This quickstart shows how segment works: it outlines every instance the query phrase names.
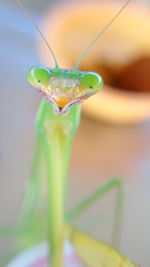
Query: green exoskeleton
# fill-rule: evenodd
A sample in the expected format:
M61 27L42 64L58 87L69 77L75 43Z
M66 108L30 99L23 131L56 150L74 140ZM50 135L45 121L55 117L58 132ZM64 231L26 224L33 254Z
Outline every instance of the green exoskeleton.
M104 243L95 240L75 229L71 225L71 221L87 209L99 198L112 189L116 188L117 192L112 240L112 245L117 247L119 242L121 224L123 197L123 185L120 179L114 178L98 189L79 204L72 211L67 211L66 205L67 199L67 174L71 148L74 136L79 125L81 104L86 99L99 91L103 86L103 80L99 73L91 72L82 72L78 70L81 61L99 38L109 27L120 14L129 2L129 0L124 4L114 18L110 20L104 28L88 46L82 54L73 70L68 70L60 69L52 49L29 13L20 0L15 0L17 2L29 18L37 30L48 47L55 63L55 68L53 69L43 66L36 66L31 68L28 73L28 80L44 98L40 106L36 122L36 133L37 137L35 154L33 163L32 172L23 203L19 220L19 225L14 228L9 228L1 229L4 235L16 235L20 241L18 250L12 251L11 257L19 251L36 243L46 238L48 242L50 255L49 266L54 267L64 267L64 256L63 251L65 240L70 240L85 266L96 267L104 266L115 267L131 267L136 266L114 249ZM47 196L46 215L41 215L41 211L36 213L40 189L39 182L39 178L41 175L41 167L43 161L44 163L47 180Z

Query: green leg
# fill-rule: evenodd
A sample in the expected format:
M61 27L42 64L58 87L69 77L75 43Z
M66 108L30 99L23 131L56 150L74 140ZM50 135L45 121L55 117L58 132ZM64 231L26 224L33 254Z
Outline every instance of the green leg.
M19 216L19 225L27 225L30 223L38 197L39 189L39 177L40 169L41 157L42 143L41 136L38 136L37 139L36 143L36 147L34 155L32 169L31 171L31 175L28 182L27 181L27 186L21 209Z
M27 182L27 186L25 191L25 195L22 202L21 210L19 216L19 226L25 225L26 227L32 221L32 217L34 213L37 202L39 198L40 190L40 179L41 171L40 173L42 161L44 158L44 139L42 126L41 119L41 115L42 109L40 105L40 107L37 115L36 124L35 122L36 134L36 141L34 155L32 165L31 174L28 181Z
M38 135L36 145L31 173L31 175L29 181L27 182L27 186L21 209L19 216L19 220L18 225L14 226L0 226L0 236L3 238L8 239L13 238L21 240L29 236L29 237L34 234L34 229L31 224L29 228L29 225L32 220L32 216L34 212L37 201L39 188L39 175L41 159L42 144L42 140L40 136L41 135ZM21 251L21 243L20 245L13 249L5 255L0 257L0 266L3 266L20 251Z
M115 188L117 189L116 201L115 208L114 219L112 235L112 244L114 247L118 247L120 242L121 228L122 224L123 208L123 184L122 180L117 178L114 178L112 179L99 188L93 193L89 196L82 202L78 205L71 211L69 212L68 216L68 220L71 221L75 218L80 215L92 205L100 198L110 191Z
M27 227L10 226L6 226L4 227L0 227L0 236L2 239L5 238L7 240L19 238L29 235L31 235L32 232L33 234L34 229L30 229L30 233L29 230ZM16 245L18 246L16 246L8 251L8 252L3 255L1 255L0 260L0 267L4 267L7 264L17 255L22 251L23 247Z
M29 227L27 226L10 226L0 227L0 236L2 240L4 239L9 241L10 240L15 240L15 248L13 242L13 248L12 248L7 252L3 255L0 256L0 267L4 267L7 264L17 255L23 251L27 248L31 247L40 242L43 241L43 236L45 236L41 234L45 234L45 229L42 229L40 229L40 236L38 239L39 229L38 232L36 228L34 225ZM23 242L19 242L18 244L18 240L23 240ZM43 232L43 230L44 230L44 233ZM42 239L41 237L42 235Z

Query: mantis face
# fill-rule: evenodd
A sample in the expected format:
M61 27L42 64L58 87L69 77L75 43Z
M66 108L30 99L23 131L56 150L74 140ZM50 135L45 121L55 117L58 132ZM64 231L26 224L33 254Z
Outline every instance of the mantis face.
M47 100L53 104L54 108L56 114L65 114L69 109L72 105L81 103L85 99L94 94L103 86L103 81L100 75L96 73L92 72L81 72L77 70L82 60L97 41L122 12L131 0L126 0L125 4L121 8L116 14L105 26L98 34L95 39L91 41L78 60L73 70L64 70L59 68L55 55L51 47L45 37L32 17L28 11L23 4L21 0L15 0L22 9L40 35L49 50L52 57L55 63L55 69L51 69L41 66L34 67L29 71L28 75L28 79L31 84L43 95L44 95Z
M28 79L31 84L36 88L39 93L45 97L45 99L52 103L56 114L60 114L62 115L66 113L72 105L79 104L90 96L97 92L101 89L103 85L103 81L100 75L94 72L83 72L67 70L58 69L50 69L42 66L38 66L30 69L28 73Z

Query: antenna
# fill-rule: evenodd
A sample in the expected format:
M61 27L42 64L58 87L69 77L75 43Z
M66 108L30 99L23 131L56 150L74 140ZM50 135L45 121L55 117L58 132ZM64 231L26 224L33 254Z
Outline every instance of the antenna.
M17 3L29 19L34 26L36 30L37 30L44 42L48 48L52 56L55 63L55 65L56 69L60 69L59 68L56 58L52 49L45 37L41 31L36 23L27 9L21 1L22 0L16 0Z
M83 53L78 60L74 68L74 71L77 71L80 64L82 60L93 46L96 42L103 34L104 33L106 32L110 25L111 26L113 23L122 12L129 3L131 1L129 0L127 1L126 2L117 13L107 24L103 29L96 37L87 47L84 51Z

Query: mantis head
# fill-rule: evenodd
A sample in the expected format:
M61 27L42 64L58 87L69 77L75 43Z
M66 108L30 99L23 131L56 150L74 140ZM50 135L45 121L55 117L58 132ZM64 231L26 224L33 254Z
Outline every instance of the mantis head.
M81 103L81 102L97 92L101 89L103 85L103 81L101 76L94 72L84 72L67 70L59 69L50 69L43 66L37 66L30 69L28 73L28 80L32 86L36 88L38 92L46 98L53 106L56 114L65 114L69 109L72 105Z
M102 78L98 73L90 72L83 72L77 70L82 60L93 46L96 42L115 20L119 16L123 10L128 4L131 0L127 0L125 3L112 19L105 26L102 31L99 32L95 39L91 41L91 42L84 51L78 60L73 70L64 70L59 68L56 58L52 49L45 37L26 8L24 6L20 0L15 0L18 4L23 10L30 20L38 32L48 48L53 59L55 63L55 69L51 69L41 66L34 67L29 70L28 77L29 82L50 102L53 104L56 114L65 114L69 109L72 105L81 103L85 99L99 91L103 86L103 82Z

